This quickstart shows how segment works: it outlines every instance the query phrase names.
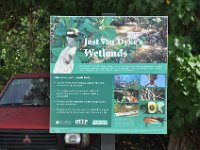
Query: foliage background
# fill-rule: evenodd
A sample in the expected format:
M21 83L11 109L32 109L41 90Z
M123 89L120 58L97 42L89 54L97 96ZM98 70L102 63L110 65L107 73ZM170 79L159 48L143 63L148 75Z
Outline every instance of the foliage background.
M49 70L49 29L50 15L102 15L102 13L113 12L119 15L131 15L135 16L148 15L169 16L169 40L168 44L169 48L168 85L168 122L169 132L168 136L150 135L141 135L133 136L119 135L117 139L119 140L118 147L124 144L123 149L158 149L158 143L162 143L159 145L165 150L168 143L168 149L173 148L200 149L200 127L199 129L200 121L200 43L200 0L142 0L94 0L58 0L60 1L46 0L20 0L16 1L12 0L0 1L0 87L0 91L4 87L6 83L14 74ZM152 139L155 138L154 142L148 143L148 139Z

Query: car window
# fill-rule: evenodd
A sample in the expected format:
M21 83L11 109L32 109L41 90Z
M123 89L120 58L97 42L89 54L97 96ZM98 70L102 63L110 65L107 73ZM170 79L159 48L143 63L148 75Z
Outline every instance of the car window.
M49 105L49 83L49 79L47 78L29 78L25 79L14 79L9 85L5 92L2 96L0 101L0 105L7 104L13 104L32 105Z

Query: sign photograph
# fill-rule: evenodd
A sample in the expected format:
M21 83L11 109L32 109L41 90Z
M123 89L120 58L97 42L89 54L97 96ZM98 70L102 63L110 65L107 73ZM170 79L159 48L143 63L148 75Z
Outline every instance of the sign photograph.
M50 21L50 86L50 133L106 133L149 134L167 134L167 57L168 49L167 45L168 33L168 18L165 16L108 16L51 16Z

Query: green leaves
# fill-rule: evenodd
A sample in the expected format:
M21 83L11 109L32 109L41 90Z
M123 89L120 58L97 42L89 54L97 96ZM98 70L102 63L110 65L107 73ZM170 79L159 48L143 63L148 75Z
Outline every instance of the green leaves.
M191 52L192 48L191 44L189 44L190 40L189 37L169 37L169 42L170 42L169 46L170 48L169 50L176 48L177 50L182 51L178 53L182 54L180 55L185 54L189 56L191 56ZM173 43L172 41L173 39Z
M103 30L101 31L103 32L101 32L104 38L111 40L114 40L115 39L117 35L116 31L112 28L108 27L107 27Z
M91 23L89 25L88 23L86 27L87 31L88 31L92 33L99 31L98 30L96 26Z
M196 26L197 31L200 31L200 20L198 20Z
M55 59L56 61L59 56L61 52L64 48L60 47L58 48L52 48L52 52L54 57L55 57Z
M20 9L13 8L14 11L4 11L4 15L5 15L4 19L0 19L0 30L1 34L0 39L1 40L0 47L0 60L2 64L0 67L1 76L0 85L0 91L2 88L5 84L13 74L45 71L49 71L49 58L50 54L49 47L49 16L46 10L35 8L33 13L28 6L28 9L24 9L20 10L25 7L22 5Z
M109 26L112 22L113 19L110 17L104 17L103 25L105 26Z
M196 113L196 117L199 118L200 116L200 107L199 109Z
M77 28L77 17L71 17L69 23L68 27L71 28Z
M180 110L177 110L177 111L174 116L173 118L174 122L177 126L178 127L184 126L183 125L184 121L184 117L183 119L182 114Z
M94 22L91 22L93 21L88 18L85 19L83 24L81 24L81 28L86 28L87 31L91 33L97 32L98 30L98 29ZM95 21L96 23L96 20L92 20Z
M188 37L178 36L180 37L174 36L170 36L169 39L169 80L168 78L169 84L168 93L169 99L168 103L169 102L168 106L170 107L169 112L170 119L173 123L176 119L177 123L175 124L170 124L170 131L176 132L185 130L186 132L185 126L192 125L192 126L197 122L197 118L199 118L200 114L199 108L200 104L200 93L199 95L200 89L200 85L199 74L198 74L200 69L199 65L200 61L199 57L197 56L192 55L191 50L192 52L192 43L190 38ZM178 115L177 113L177 109L179 109ZM179 118L183 118L185 120L183 120Z
M200 80L198 80L196 86L197 89L200 95Z
M85 63L89 61L89 60L88 56L87 58L84 52L77 51L76 54L78 58L79 58L82 63Z
M62 23L61 23L57 25L55 29L55 34L60 36L65 35L66 35L67 29L67 27Z

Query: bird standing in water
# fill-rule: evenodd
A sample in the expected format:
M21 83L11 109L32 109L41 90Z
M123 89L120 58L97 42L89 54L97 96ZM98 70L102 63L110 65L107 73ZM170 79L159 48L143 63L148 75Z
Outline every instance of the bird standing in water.
M75 38L77 37L79 33L78 29L72 28L71 29L70 28L66 34L66 38L68 43L68 46L64 49L63 49L58 58L54 68L53 73L64 74L68 74L72 73L74 66L74 57L77 49L76 46Z

